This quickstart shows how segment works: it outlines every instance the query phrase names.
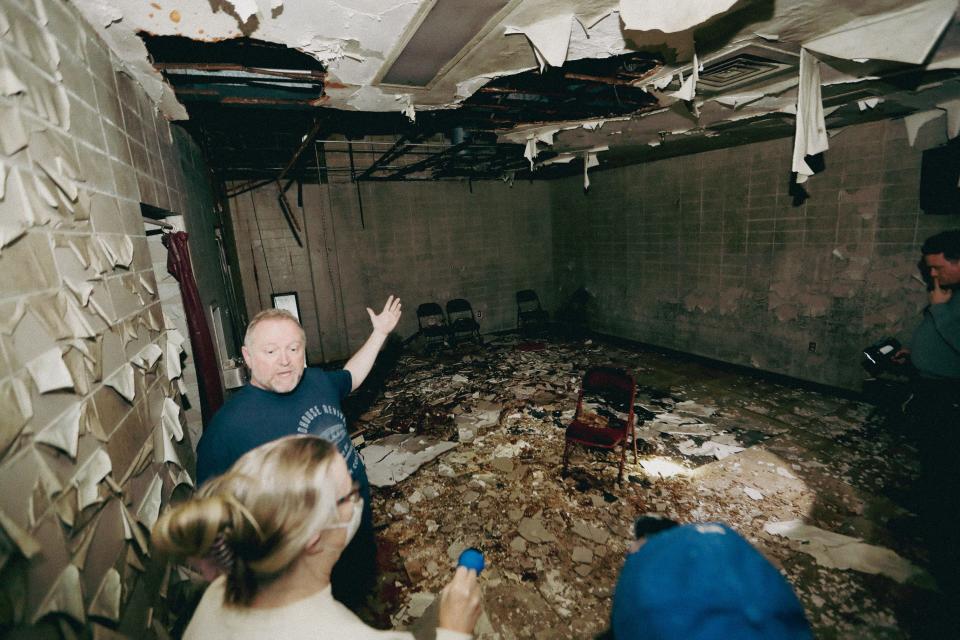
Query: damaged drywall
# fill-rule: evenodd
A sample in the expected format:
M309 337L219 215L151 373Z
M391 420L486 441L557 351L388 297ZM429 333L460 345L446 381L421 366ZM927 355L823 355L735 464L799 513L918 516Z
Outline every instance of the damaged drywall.
M842 103L823 108L824 99L844 92L840 85L863 82L889 96L853 100L848 104L861 111L876 108L881 103L894 114L899 109L943 108L930 86L908 91L875 82L895 63L928 64L928 69L949 68L955 55L954 34L960 32L955 17L955 3L942 0L927 0L908 7L871 5L870 15L836 5L803 23L794 19L811 7L781 7L766 21L751 22L749 12L739 12L741 32L730 38L727 44L698 58L691 35L688 46L674 48L676 59L666 60L661 69L643 81L647 91L656 97L661 109L634 115L602 131L578 130L575 123L520 126L501 134L500 140L518 142L552 129L551 150L560 155L605 144L658 147L676 140L730 136L728 145L750 138L742 127L731 133L734 122L778 119L794 126L796 143L794 167L802 184L813 172L803 159L827 150L827 126L837 126L851 116ZM709 84L705 93L697 92L699 73L744 54L781 61L794 69L791 74L773 74L769 79L753 81L746 92L737 85L728 89ZM730 8L731 2L693 3L706 13L713 6L720 11ZM671 18L684 19L683 7L671 8ZM950 81L952 94L960 93L960 86ZM890 35L899 25L897 38ZM633 151L635 160L644 158ZM825 118L837 112L829 122Z
M701 100L694 97L699 67L748 41L775 45L783 51L803 46L815 54L850 60L885 60L920 64L929 59L933 68L946 68L957 55L956 38L945 38L931 59L929 55L940 34L952 24L954 8L949 0L886 1L865 5L855 2L777 2L770 12L724 0L662 4L643 0L581 0L560 4L546 0L525 0L511 3L487 22L426 87L381 86L379 82L433 5L425 0L392 0L373 8L359 1L311 4L239 0L208 5L194 3L186 7L128 0L80 0L78 6L156 103L172 118L186 117L182 107L171 102L173 94L147 60L146 49L137 34L177 35L208 42L245 36L282 44L314 56L328 67L324 106L350 110L403 112L412 118L417 109L453 108L491 79L529 69L563 66L564 62L589 58L605 58L635 51L665 51L664 69L647 83L667 107L675 100L690 101L695 114ZM711 29L720 24L724 40L691 68L695 39L711 40ZM781 90L760 85L753 92L773 97ZM779 112L788 104L768 104L763 113ZM682 76L680 90L667 88ZM600 146L596 139L580 148ZM867 68L854 73L863 78Z
M163 637L170 612L154 588L163 567L150 553L148 529L178 484L192 482L193 453L184 429L181 356L184 341L164 315L140 209L141 203L183 211L212 206L190 177L183 173L184 158L200 155L184 137L176 140L154 106L155 97L131 82L103 42L69 3L45 1L34 3L5 3L0 10L0 145L0 273L0 481L0 596L7 604L0 613L0 628L9 633L50 637L102 637L120 629L145 637Z
M803 159L826 151L829 137L845 126L868 119L948 108L960 90L960 82L945 75L946 99L928 86L910 87L896 80L906 63L930 71L955 69L960 58L960 37L953 4L947 0L882 1L873 3L785 0L765 6L724 0L662 4L643 0L580 0L560 4L546 0L514 0L480 21L470 39L453 42L435 77L406 84L386 84L392 67L434 13L435 4L424 0L394 0L371 7L359 0L311 4L246 0L185 7L128 0L80 0L79 7L117 53L129 73L168 118L186 118L183 106L170 104L174 94L150 63L140 35L181 37L211 43L236 39L279 44L310 55L324 65L313 79L313 87L323 95L283 98L303 105L361 112L398 112L414 123L419 110L463 110L466 121L489 106L489 125L502 142L521 142L532 170L553 165L547 176L573 173L574 167L557 167L575 156L587 187L592 166L603 168L793 134L796 140L794 171L800 185L815 171ZM588 120L569 122L561 109L527 114L507 87L486 84L503 76L526 75L525 81L581 60L619 58L626 69L630 56L642 56L654 69L625 79L616 75L571 73L569 81L583 80L614 95L620 84L644 98L595 107ZM282 99L270 96L270 79L265 75L255 88L220 96L223 105L279 104ZM623 122L607 127L577 127L626 112ZM199 89L182 80L178 87L188 104ZM5 80L6 91L17 91L17 77ZM194 69L199 74L237 73ZM592 150L605 147L611 152L597 156ZM550 143L536 138L553 132ZM509 180L513 166L502 170Z

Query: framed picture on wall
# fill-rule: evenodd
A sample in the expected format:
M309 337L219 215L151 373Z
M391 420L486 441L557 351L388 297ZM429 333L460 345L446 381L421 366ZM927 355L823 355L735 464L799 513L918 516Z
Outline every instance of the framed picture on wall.
M282 309L290 312L300 323L300 317L298 300L298 296L296 292L287 292L283 293L277 293L271 295L272 304L273 308Z

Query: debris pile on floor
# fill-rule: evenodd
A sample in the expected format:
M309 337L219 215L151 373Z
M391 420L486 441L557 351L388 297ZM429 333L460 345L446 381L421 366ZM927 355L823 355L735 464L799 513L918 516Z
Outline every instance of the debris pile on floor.
M866 404L728 372L659 353L594 342L552 342L533 350L515 337L503 337L465 351L402 355L385 385L385 392L358 421L368 444L361 451L373 486L375 519L381 544L392 551L383 569L385 607L396 625L408 625L425 612L431 596L448 581L460 551L471 546L482 549L487 559L480 638L590 638L607 628L611 595L638 514L653 512L684 522L723 520L742 533L787 575L804 604L817 637L899 637L904 602L921 599L930 582L921 569L924 554L912 537L890 529L891 523L912 521L893 498L911 484L915 453L881 425ZM598 364L627 368L637 379L636 415L639 461L628 451L624 482L616 484L619 453L573 449L568 476L561 477L564 429L573 416L583 371Z

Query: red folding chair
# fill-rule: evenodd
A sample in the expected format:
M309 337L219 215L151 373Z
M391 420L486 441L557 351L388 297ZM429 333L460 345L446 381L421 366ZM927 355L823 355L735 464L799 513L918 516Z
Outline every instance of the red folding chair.
M628 437L633 443L634 462L637 463L637 449L634 430L634 403L637 383L629 373L612 367L595 367L585 373L573 421L566 428L563 461L563 474L567 471L571 443L591 448L614 449L619 445L621 450L617 483L622 482L626 448ZM585 393L591 402L598 401L598 412L592 412L584 410L584 399Z

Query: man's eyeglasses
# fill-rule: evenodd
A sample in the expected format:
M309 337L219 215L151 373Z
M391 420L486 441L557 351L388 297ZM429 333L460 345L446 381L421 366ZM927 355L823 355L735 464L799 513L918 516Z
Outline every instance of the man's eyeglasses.
M350 492L336 500L336 506L339 507L348 502L356 503L361 499L359 482L353 481Z

